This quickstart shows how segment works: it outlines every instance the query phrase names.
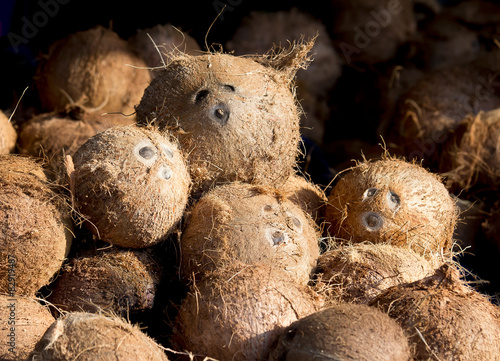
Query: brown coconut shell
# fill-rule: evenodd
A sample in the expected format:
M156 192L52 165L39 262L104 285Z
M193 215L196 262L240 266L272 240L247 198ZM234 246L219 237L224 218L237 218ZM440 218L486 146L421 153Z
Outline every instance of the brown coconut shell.
M385 62L392 59L400 46L411 39L416 31L416 22L413 9L413 3L407 2L394 2L390 0L375 1L371 0L337 0L331 1L332 7L332 18L329 30L335 39L335 43L347 63L356 62L371 64Z
M17 133L15 129L7 116L0 110L0 154L8 154L14 151L16 145L17 137Z
M160 282L162 271L159 259L149 250L122 250L115 249L107 252L100 252L94 255L78 256L72 259L63 267L48 299L52 304L63 311L113 314L125 317L132 313L150 310L154 304L156 292Z
M190 187L190 180L185 158L178 148L177 143L169 134L150 127L139 127L134 125L111 128L95 135L82 145L73 157L74 170L71 174L72 192L77 209L83 216L89 229L100 239L123 247L140 248L151 246L164 240L179 223L187 203Z
M284 272L265 266L240 265L218 271L191 286L191 290L181 304L174 329L173 342L178 349L188 350L196 354L209 356L221 361L230 360L257 360L266 359L269 347L281 333L281 329L289 324L318 310L321 305L321 299L306 286L300 285Z
M417 253L429 259L446 257L450 256L456 222L458 213L453 200L438 176L417 164L386 156L382 159L374 162L367 161L359 163L341 178L332 190L325 213L325 220L331 225L327 230L332 236L357 243L366 241L372 243L385 243L410 248Z
M284 183L292 173L298 151L299 135L299 114L292 86L296 71L308 62L308 54L314 42L294 46L290 51L277 54L273 56L237 57L229 54L213 53L197 56L182 55L172 58L167 67L158 71L137 107L137 118L139 123L153 123L162 128L169 128L180 141L182 148L188 155L194 192L205 192L215 185L232 181L242 181L257 184L278 186Z
M76 104L101 113L108 112L121 112L125 114L134 113L134 105L138 103L151 78L147 69L140 69L146 66L143 60L133 52L129 45L113 31L100 26L96 26L88 30L77 32L53 43L48 50L48 54L43 57L37 69L35 81L39 94L42 107L48 111L62 110L69 104Z
M414 358L418 360L438 359L443 360L498 360L498 351L500 347L500 308L491 303L485 296L468 287L461 281L458 271L449 265L443 265L433 275L416 282L390 288L372 301L371 305L384 311L401 325L410 341L410 345Z
M338 302L346 302L366 304L385 290L390 287L419 280L433 273L437 266L408 248L398 247L387 244L362 244L343 245L322 254L318 260L318 265L315 271L316 278L315 289L323 296L328 304Z
M53 189L42 164L31 158L3 154L0 158L0 237L2 241L0 249L0 293L6 293L10 295L24 295L33 296L36 291L49 283L53 276L60 268L69 251L73 237L71 230L73 225L67 200Z
M49 326L55 321L48 308L40 304L37 300L29 298L17 297L13 298L7 295L0 295L0 336L3 342L0 345L0 359L6 361L14 361L25 360L33 349L38 341L46 331Z
M196 40L187 33L180 30L172 25L168 24L158 24L152 27L138 30L136 34L131 37L128 41L137 54L139 54L148 67L154 68L163 66L168 63L171 56L180 52L192 55L200 55L201 49ZM152 71L152 76L156 73Z
M407 339L399 325L384 313L374 308L363 305L345 303L334 305L297 320L285 329L270 352L269 361L294 360L316 360L320 361L341 360L386 361L407 361L411 360L410 350Z
M98 360L107 361L127 360L152 361L168 360L167 356L155 341L150 338L137 327L132 325L121 318L115 317L109 317L88 313L77 313L68 314L54 322L38 342L30 357L34 360L47 361L79 360L84 361Z
M241 262L247 264L262 264L275 269L284 270L299 283L307 284L319 254L318 235L316 224L303 210L287 199L281 197L272 189L257 187L244 183L233 183L217 187L205 195L193 206L185 229L182 234L181 243L182 260L181 265L181 272L186 280L194 274L202 274L215 269L229 266L235 262Z

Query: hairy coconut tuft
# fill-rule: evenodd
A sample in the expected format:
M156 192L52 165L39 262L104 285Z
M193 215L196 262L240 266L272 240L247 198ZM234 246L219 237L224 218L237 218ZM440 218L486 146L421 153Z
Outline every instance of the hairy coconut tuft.
M154 124L162 128L168 128L179 139L182 148L188 156L194 191L200 193L208 190L215 185L232 181L242 181L257 184L280 186L292 174L298 152L299 135L299 114L293 89L293 81L296 71L305 65L313 42L295 45L291 49L272 56L237 57L229 54L213 53L197 56L180 55L172 58L165 68L160 69L145 91L141 101L136 108L138 122L142 124Z
M453 200L438 176L417 164L385 156L382 160L361 162L342 177L334 187L330 195L325 217L330 224L328 231L332 236L349 241L356 242L386 243L398 246L407 247L429 259L443 256L450 256L456 222L458 213Z
M155 299L156 292L160 282L162 270L159 259L149 250L122 250L115 249L111 251L101 252L91 255L78 256L72 259L63 267L59 276L56 281L48 300L60 310L74 312L79 311L84 312L114 314L126 317L130 314L152 309Z
M72 191L77 210L83 215L90 230L100 239L123 247L140 248L151 246L164 240L172 232L182 217L188 199L190 180L185 157L178 148L177 143L167 132L161 132L154 128L133 126L113 127L95 135L80 147L73 157L74 170L71 174Z
M373 300L370 305L377 307L394 319L401 325L410 341L410 345L414 358L418 360L436 359L441 360L498 360L498 350L500 350L500 308L491 303L485 296L465 285L460 279L459 272L449 265L442 265L434 274L419 281L390 288Z
M43 286L47 285L55 274L60 268L69 251L73 237L71 230L73 226L69 207L67 201L51 185L46 170L42 164L31 158L12 155L0 155L0 238L2 242L0 249L0 292L15 295L32 295Z
M280 334L282 328L297 320L318 310L322 304L321 299L306 286L300 285L284 272L266 266L237 265L214 272L199 282L194 283L186 298L181 304L174 329L173 342L178 348L188 350L196 354L209 356L221 361L230 360L256 360L265 359L270 346Z
M130 46L113 31L100 26L96 26L88 30L77 32L53 43L50 47L47 55L43 58L38 67L35 81L43 108L49 111L64 109L68 104L76 104L91 110L103 112L121 112L127 114L134 113L134 107L139 101L150 80L150 75L147 69L140 69L146 66L143 60L132 51Z
M229 266L235 262L241 262L247 264L263 264L275 269L284 270L300 283L306 284L319 256L318 233L314 221L300 208L290 201L281 197L271 188L256 187L246 183L237 182L217 187L203 196L193 207L188 218L186 227L182 234L181 243L182 260L181 271L186 279L195 274L202 274L215 269Z
M0 295L0 337L2 341L0 344L0 359L4 361L14 361L25 360L33 349L38 341L55 320L48 308L44 306L34 299L18 297L12 297L8 295Z
M366 304L387 288L398 285L419 280L433 273L439 264L432 263L408 248L398 247L387 244L367 244L362 243L340 246L324 253L319 257L317 267L315 271L316 277L315 289L324 296L327 303L332 303L340 301Z
M384 313L372 307L348 303L334 305L305 317L294 322L284 330L270 352L269 361L275 361L316 360L320 361L333 360L395 361L410 361L411 357L408 341L399 325Z
M17 133L15 129L7 116L0 110L0 154L8 154L12 152L16 146L17 137Z
M85 313L76 312L65 315L52 324L39 341L30 356L32 360L47 361L59 361L68 360L91 361L97 360L104 361L131 360L144 361L167 361L168 359L164 352L154 340L150 338L137 327L132 325L121 318Z

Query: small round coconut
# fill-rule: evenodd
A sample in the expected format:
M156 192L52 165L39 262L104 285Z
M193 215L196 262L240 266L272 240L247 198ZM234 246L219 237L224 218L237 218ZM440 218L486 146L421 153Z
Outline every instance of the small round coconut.
M123 250L113 249L112 251L102 252L96 254L73 258L63 267L48 299L53 305L64 311L79 311L95 313L104 312L108 314L114 314L125 317L131 313L141 312L152 309L162 273L159 259L150 250Z
M419 281L390 288L373 300L370 305L378 308L385 312L401 325L410 341L410 345L415 360L427 360L431 359L448 360L498 360L498 350L500 350L500 308L491 303L485 296L467 287L460 279L459 272L448 264L442 266L432 275Z
M497 188L500 184L500 108L485 112L480 112L476 115L472 115L465 117L461 125L450 140L449 146L441 164L441 170L447 178L449 184L459 188L467 190L476 185Z
M168 63L172 53L182 52L191 55L197 55L201 53L201 49L196 40L188 34L170 24L158 24L152 27L138 30L136 34L131 37L128 41L136 53L140 55L148 67L154 68L163 66ZM156 73L152 71L152 76Z
M2 340L0 344L0 359L4 361L14 361L25 360L33 349L38 341L55 320L48 308L42 305L36 299L17 297L13 298L8 295L0 295L0 336Z
M207 193L193 206L181 237L181 249L182 255L181 272L186 280L194 274L203 274L214 269L228 266L235 262L241 262L247 264L262 264L286 271L299 283L307 284L319 254L318 233L314 221L300 208L286 198L282 198L274 189L258 187L245 183L236 182L216 187Z
M147 361L167 361L168 359L164 352L154 340L150 338L137 327L118 317L108 317L96 314L75 312L65 315L52 324L36 345L29 359L44 361L63 361L68 360L91 361L97 360L108 361L128 360Z
M161 128L169 128L179 140L188 158L193 185L193 191L197 196L218 184L233 181L241 181L276 186L283 184L293 172L299 144L299 114L293 89L293 81L296 71L308 61L308 53L313 45L313 41L296 45L291 49L271 56L237 57L229 54L213 53L197 56L180 55L172 58L165 68L158 70L137 107L137 121L142 124L154 123Z
M15 149L16 145L17 137L17 133L15 129L7 116L0 110L0 154L9 154Z
M71 245L73 236L71 232L73 225L67 200L53 189L42 164L31 158L9 155L0 155L0 238L2 242L0 249L0 293L31 296L43 286L47 285L56 272L60 269Z
M410 248L417 253L429 259L437 258L441 260L442 255L450 256L457 216L455 203L439 177L417 164L386 156L378 161L363 161L354 167L339 180L332 190L325 212L325 220L331 225L326 230L334 237L355 242L385 243Z
M500 98L494 78L490 70L472 65L451 67L430 73L413 86L408 93L400 98L392 130L394 135L390 141L399 145L403 153L409 159L425 160L426 164L436 169L441 157L443 145L451 138L452 132L458 128L464 118L469 115L476 115L480 110L487 111L500 107Z
M336 0L331 2L332 6L332 16L330 32L334 38L337 48L343 53L346 63L357 62L371 64L389 61L395 56L399 47L411 39L417 29L413 8L413 2L385 0L380 1L366 0Z
M316 291L324 296L326 303L334 303L339 301L366 304L387 288L398 285L419 280L433 273L439 265L432 263L410 249L386 244L367 244L361 243L341 246L323 253L319 258L315 272L317 279L315 286Z
M125 114L134 113L134 105L138 103L150 79L149 70L140 68L146 66L143 60L133 52L128 44L113 31L99 25L88 30L75 33L53 43L50 47L47 54L38 66L35 81L43 108L49 111L64 109L66 105L74 103L99 112L121 112Z
M178 148L177 143L167 132L161 132L154 128L133 125L110 128L93 136L78 149L73 158L74 168L70 175L71 188L77 210L82 214L90 230L99 238L107 242L124 247L142 248L154 245L165 239L179 223L188 200L190 180L185 158Z
M411 357L408 341L399 325L384 313L372 307L347 303L334 305L297 320L281 332L280 337L270 350L269 361L283 361L316 360L320 361L343 360L382 361L410 361Z
M191 290L181 304L175 323L173 342L179 349L188 350L196 354L209 356L221 361L230 360L260 360L266 358L270 346L280 334L281 329L289 324L318 310L322 305L321 299L308 287L297 283L283 271L264 266L243 265L231 267L217 271L191 286Z

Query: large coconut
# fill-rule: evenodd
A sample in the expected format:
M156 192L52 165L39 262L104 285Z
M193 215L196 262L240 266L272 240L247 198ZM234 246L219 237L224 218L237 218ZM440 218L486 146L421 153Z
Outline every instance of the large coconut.
M101 26L96 26L88 30L75 33L53 43L37 68L35 79L42 105L47 111L62 110L68 104L75 103L88 109L98 110L102 112L121 112L127 114L134 113L134 105L138 103L150 79L150 75L147 69L140 69L146 66L143 60L132 51L126 41L122 39L114 32Z
M31 360L48 361L63 361L68 360L91 361L97 360L104 361L124 361L128 360L147 361L164 361L169 360L160 347L137 327L130 324L123 319L114 317L109 317L88 313L80 313L70 313L53 323L38 342L30 357Z
M7 116L0 110L0 154L6 154L10 153L15 149L17 138L17 133L15 129Z
M345 303L334 305L305 317L294 322L284 330L275 345L271 348L269 361L288 361L311 360L324 361L341 360L378 361L410 361L411 357L408 341L399 325L385 314L374 308L363 305Z
M363 244L344 245L324 253L319 257L316 272L317 278L315 289L324 296L327 303L340 301L366 304L387 288L398 285L419 280L433 273L438 264L433 264L408 248L398 247L387 244Z
M219 53L213 53L197 56L180 55L172 58L166 68L160 69L145 92L137 108L138 123L153 123L162 128L171 129L188 155L194 191L206 191L214 185L230 181L242 181L260 184L278 186L284 183L292 173L298 151L299 133L299 114L293 90L293 79L297 70L305 65L312 42L295 46L289 51L267 56L240 57Z
M129 314L152 309L155 300L155 296L161 277L161 267L159 259L149 250L121 250L113 249L112 251L72 258L62 269L60 275L56 281L48 300L59 309L66 311L80 311L96 313L102 312L119 315L126 318Z
M36 299L17 297L11 297L7 295L0 295L0 336L2 340L0 344L0 359L4 361L17 361L26 359L29 354L50 325L55 321L48 308L41 305Z
M58 271L69 251L73 236L71 232L72 222L68 204L64 198L53 190L43 165L31 158L8 155L1 155L0 160L0 233L1 244L0 251L0 293L6 293L12 296L17 295L32 295L43 286L49 283L54 274Z
M198 273L202 274L213 269L229 266L236 261L248 264L263 264L274 269L284 270L299 282L305 284L309 281L311 272L319 255L318 234L314 221L300 208L288 200L279 196L274 189L253 186L249 184L239 182L217 187L207 193L194 205L181 238L181 246L182 258L181 271L185 278Z
M453 200L439 177L417 164L385 156L382 160L372 162L368 161L361 162L341 178L332 190L326 210L325 219L332 225L327 229L332 236L355 242L387 243L398 246L408 247L427 258L431 259L443 255L450 256L453 234L457 217L457 211Z
M72 191L77 210L83 215L91 231L99 238L110 243L125 247L138 248L151 246L163 240L171 233L182 217L188 199L190 180L185 158L178 148L175 140L169 134L150 127L139 127L135 125L110 128L95 135L79 148L73 158L74 170L71 174Z
M433 275L416 282L393 287L387 290L371 302L372 306L377 307L387 313L400 324L409 338L414 358L418 360L498 360L500 345L500 308L494 305L483 295L466 286L460 279L458 271L449 265L443 265Z
M289 324L318 310L321 305L321 299L305 286L299 285L283 271L264 266L239 265L224 269L208 276L200 282L193 284L190 291L180 307L173 336L173 342L180 349L188 350L196 354L209 356L221 361L254 360L266 359L269 347L281 333L281 329Z

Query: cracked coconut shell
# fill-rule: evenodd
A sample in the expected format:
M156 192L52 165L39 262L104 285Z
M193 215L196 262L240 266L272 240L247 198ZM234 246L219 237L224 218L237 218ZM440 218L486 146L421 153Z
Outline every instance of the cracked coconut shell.
M165 68L159 69L144 94L136 109L138 122L142 124L154 124L162 129L167 127L179 140L182 148L188 156L194 192L197 196L216 185L233 181L241 181L257 184L279 186L292 174L298 152L299 135L299 113L293 88L295 72L307 64L309 51L313 45L313 41L303 44L297 44L289 50L272 55L239 57L221 53L211 53L198 56L180 55L172 58Z
M52 187L46 171L42 164L31 158L12 155L1 155L0 160L0 236L1 243L0 252L0 293L33 296L36 291L48 284L54 275L60 268L69 251L73 237L71 230L73 225L67 200Z
M290 201L279 196L274 189L253 186L249 184L239 182L217 187L207 193L193 206L181 239L181 247L182 255L181 272L185 279L197 274L201 275L212 270L229 266L236 262L240 262L251 265L260 264L285 271L299 283L306 284L309 280L319 254L318 233L314 221L300 208Z
M8 154L12 152L16 146L17 137L17 133L15 129L7 116L0 110L0 154Z
M70 174L71 188L77 210L82 214L89 229L99 238L107 242L123 247L142 248L154 245L165 239L179 223L188 200L190 180L185 158L178 148L176 141L167 132L161 132L154 128L133 125L111 128L95 135L80 147L73 157L74 170Z

